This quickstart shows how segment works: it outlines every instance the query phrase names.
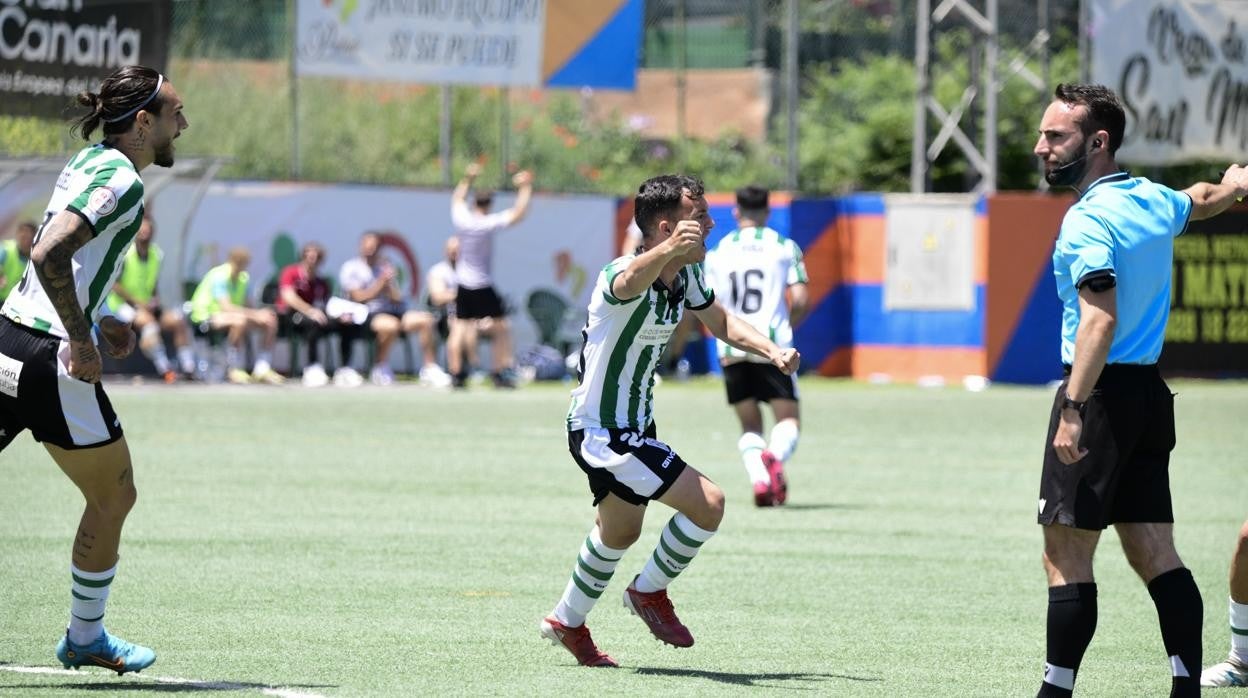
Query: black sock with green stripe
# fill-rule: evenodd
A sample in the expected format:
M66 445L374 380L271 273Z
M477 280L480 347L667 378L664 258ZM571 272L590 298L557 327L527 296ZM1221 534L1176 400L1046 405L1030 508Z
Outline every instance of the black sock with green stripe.
M565 626L572 627L580 626L607 586L620 559L626 551L609 548L602 543L599 530L596 525L581 547L572 575L558 604L552 614L555 619Z
M104 622L105 605L116 570L116 566L102 572L86 572L71 564L71 614L68 629L69 641L80 646L90 644L104 632Z
M697 526L682 513L677 513L663 529L658 546L647 561L635 583L634 589L643 593L651 593L665 588L688 566L703 544L713 536L716 531L707 531Z

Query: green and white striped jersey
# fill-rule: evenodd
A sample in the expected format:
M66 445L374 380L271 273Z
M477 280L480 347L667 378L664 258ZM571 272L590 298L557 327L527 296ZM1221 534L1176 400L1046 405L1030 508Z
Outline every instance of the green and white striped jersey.
M701 264L682 266L670 289L658 280L640 296L630 299L616 299L611 290L613 281L635 259L635 255L626 255L609 263L598 276L588 309L588 321L582 333L584 342L579 364L579 384L572 392L571 406L567 418L569 431L592 427L643 430L652 422L654 374L664 348L686 309L701 310L715 301L714 292L706 282Z
M74 253L72 261L74 280L79 302L90 322L94 323L105 300L122 270L124 253L140 227L144 212L143 183L129 159L118 150L103 144L97 144L83 149L73 157L60 174L35 241L37 245L44 227L57 213L67 210L81 217L91 226L95 238ZM5 302L2 313L20 324L64 338L66 333L59 315L45 292L37 275L28 265L22 280Z
M706 257L706 268L711 284L725 308L783 348L792 348L792 331L785 291L789 286L807 283L807 276L800 248L791 240L769 227L752 227L729 232ZM719 340L718 355L729 362L743 360L768 363L768 359L737 349Z

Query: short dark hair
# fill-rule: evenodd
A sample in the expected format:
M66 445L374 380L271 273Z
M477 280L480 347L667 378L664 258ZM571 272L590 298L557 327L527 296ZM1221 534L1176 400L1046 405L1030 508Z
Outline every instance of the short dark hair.
M668 174L650 178L641 184L634 201L634 218L645 239L653 235L660 218L671 213L679 206L686 191L694 198L703 196L705 192L703 182L695 176L679 174Z
M736 190L735 194L737 207L741 210L754 211L759 211L768 209L769 205L769 190L763 187L752 185L747 185Z
M494 197L494 192L490 190L483 190L474 190L474 201L477 207L484 209L490 208Z
M163 97L156 93L163 76L157 71L144 66L132 65L122 67L105 78L101 83L99 94L84 90L75 97L79 105L91 109L88 113L75 120L74 124L85 140L90 140L92 132L102 124L104 136L120 134L129 130L138 111L143 110L159 115L163 106Z
M33 234L38 231L38 227L35 221L31 220L26 220L18 223L16 228L20 230L26 230Z
M1062 83L1057 86L1054 93L1055 99L1069 105L1082 105L1088 108L1088 116L1078 120L1083 135L1087 136L1098 130L1106 130L1109 135L1108 149L1111 154L1115 153L1121 145L1125 134L1125 114L1122 104L1114 92L1104 85L1088 84Z

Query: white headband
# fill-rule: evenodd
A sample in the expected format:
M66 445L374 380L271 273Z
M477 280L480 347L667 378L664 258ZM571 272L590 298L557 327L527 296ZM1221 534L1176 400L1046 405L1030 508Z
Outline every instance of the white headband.
M152 94L140 104L131 110L120 116L106 119L102 119L103 123L113 123L121 121L135 114L149 104L158 94L163 84L163 74L158 74L158 79L156 87Z

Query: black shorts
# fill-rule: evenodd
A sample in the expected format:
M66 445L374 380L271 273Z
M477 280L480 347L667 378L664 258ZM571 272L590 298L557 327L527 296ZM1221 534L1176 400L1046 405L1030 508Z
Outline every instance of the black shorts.
M30 429L35 439L65 449L98 447L120 439L124 433L101 383L91 384L69 376L67 371L68 343L55 336L20 325L5 317L0 317L0 450L4 449L22 430Z
M455 305L455 316L460 319L500 318L506 315L502 305L501 299L493 287L489 286L477 289L468 289L461 286L457 290Z
M728 402L734 404L750 399L767 402L773 399L780 399L797 401L796 379L792 376L784 374L779 368L773 365L746 361L739 361L722 367Z
M610 493L631 504L644 505L661 497L680 476L687 464L671 447L656 439L656 428L652 422L644 432L621 429L590 428L568 431L569 449L575 461L587 475L595 507Z
M1064 380L1055 395L1045 446L1039 504L1038 522L1043 525L1055 523L1088 530L1101 530L1114 523L1170 523L1174 521L1168 473L1169 457L1175 445L1174 398L1155 365L1107 364L1087 402L1079 446L1089 452L1079 461L1068 466L1060 462L1052 445L1067 384Z

